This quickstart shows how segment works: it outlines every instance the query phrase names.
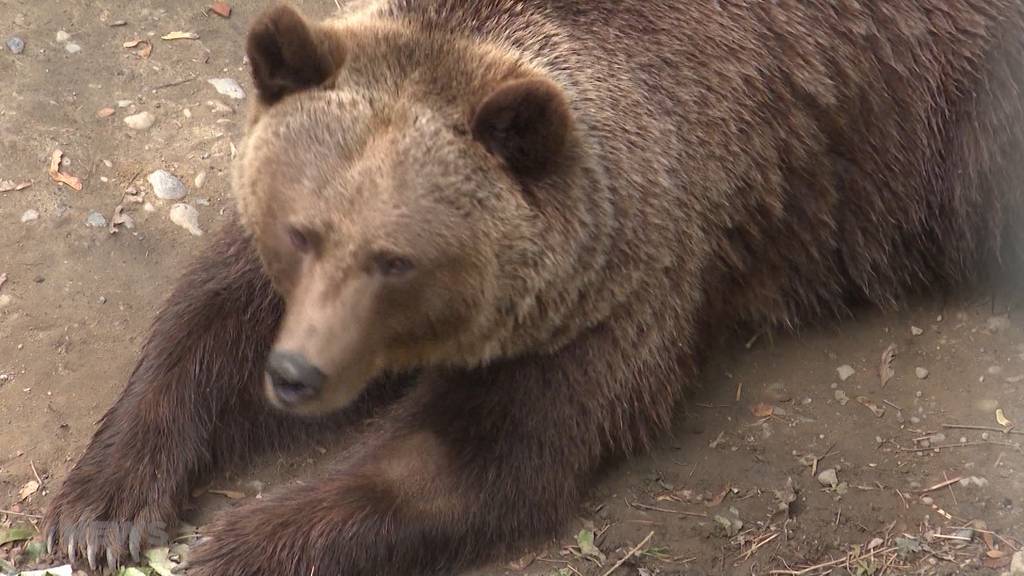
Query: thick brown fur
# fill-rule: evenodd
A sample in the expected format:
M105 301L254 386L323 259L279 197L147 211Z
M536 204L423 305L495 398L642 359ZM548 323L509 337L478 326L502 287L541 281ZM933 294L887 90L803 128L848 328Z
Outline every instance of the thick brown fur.
M644 449L669 424L674 406L694 380L711 327L746 322L791 326L804 319L841 312L855 299L888 306L915 291L1020 262L1024 169L1024 5L1018 0L784 0L773 2L367 0L352 3L338 19L314 25L279 7L256 24L248 47L260 93L235 179L243 228L233 223L177 289L158 318L135 372L47 514L46 527L64 549L99 564L161 540L195 484L217 465L323 431L366 411L350 407L337 417L321 415L358 397L366 410L381 406L377 393L397 374L410 387L325 479L224 514L192 556L191 573L203 576L296 575L388 576L441 575L506 556L558 529L605 460ZM323 397L293 411L321 416L299 419L268 409L261 396L263 361L271 346L301 351L328 374Z

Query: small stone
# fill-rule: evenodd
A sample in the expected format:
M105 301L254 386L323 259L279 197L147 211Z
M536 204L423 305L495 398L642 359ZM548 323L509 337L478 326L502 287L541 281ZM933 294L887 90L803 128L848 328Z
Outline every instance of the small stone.
M98 299L98 303L101 304L101 305L106 303L107 302L107 298L104 296L100 296Z
M124 119L124 123L130 128L136 130L146 130L153 126L156 119L154 115L148 111L144 111L133 115L126 116Z
M61 43L67 42L70 38L70 34L63 30L59 30L56 34L56 42Z
M196 189L202 189L206 183L207 177L207 171L201 171L195 176L194 181L194 185Z
M182 113L186 119L191 119L192 117L192 113L190 109L186 108L182 109Z
M915 416L911 416L909 420L911 423L912 424L916 425L920 423L920 418L919 418Z
M107 219L99 212L94 211L89 213L86 220L86 226L96 228L101 228L106 227L107 223Z
M836 368L838 376L841 381L846 381L855 374L855 370L849 365L843 365Z
M845 406L849 402L849 398L844 390L834 390L834 399L840 403L840 405Z
M3 293L0 297L0 308L4 308L11 304L12 299L11 296Z
M64 45L65 50L69 53L75 54L81 51L81 46L76 43L69 42Z
M235 110L230 106L218 100L211 100L206 103L211 109L213 113L218 114L234 114Z
M199 226L197 210L193 206L183 203L173 205L169 213L169 217L172 222L185 229L195 236L201 236L203 233Z
M116 103L119 108L126 108L132 105L132 100L118 100Z
M922 367L915 367L915 373L918 379L924 380L929 376L929 372L926 368Z
M154 191L155 195L160 199L174 201L184 198L187 194L187 190L185 186L176 176L165 170L160 169L153 172L147 178Z
M964 444L968 441L967 437L963 436L962 435L959 439L959 443Z
M925 496L921 498L921 502L926 505L930 505L934 504L934 499L930 497L926 496Z
M231 98L240 100L246 98L246 95L242 87L235 80L228 78L214 78L207 81L214 87L218 93Z
M147 201L148 202L145 202L143 206L143 210L148 213L151 213L156 212L156 207L151 203Z
M6 46L10 52L16 55L23 53L25 48L25 43L20 37L14 36L10 36L6 41Z
M818 474L817 479L822 486L834 488L839 484L837 471L832 468L823 471Z
M983 432L981 435L981 439L984 441L988 441L990 436L988 432Z
M1001 374L1003 370L1001 366L994 365L989 367L988 366L987 373L990 375L997 375Z
M22 213L20 220L22 223L26 223L38 220L40 216L38 211L33 209L29 209Z
M922 335L924 331L920 328L916 326L911 326L910 330L912 335L914 336L918 336Z

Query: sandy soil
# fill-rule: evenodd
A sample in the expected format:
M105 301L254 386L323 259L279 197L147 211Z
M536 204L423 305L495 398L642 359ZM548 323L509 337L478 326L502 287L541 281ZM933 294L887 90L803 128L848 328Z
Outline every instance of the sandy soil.
M1024 540L1024 435L999 432L997 408L1009 419L1024 423L1024 322L1015 306L1021 294L985 291L914 301L898 312L859 311L852 317L790 335L762 335L747 349L744 334L715 357L687 411L653 453L609 468L575 521L559 538L512 565L487 568L479 574L603 575L826 574L833 568L799 571L836 560L834 574L999 574ZM249 88L242 47L246 25L263 2L237 1L230 19L204 14L205 3L112 0L48 2L0 0L0 40L16 35L27 43L23 55L0 48L0 181L32 182L28 189L0 192L0 291L0 510L0 528L33 524L91 437L95 423L123 387L151 318L185 263L206 244L210 235L194 236L169 220L170 203L155 199L144 177L157 168L172 171L190 187L185 202L197 208L202 229L215 231L231 201L227 175L233 143L240 140L245 102L219 95L207 79L231 77ZM321 473L333 449L269 457L261 468L217 476L212 485L256 497L259 492ZM154 208L127 202L134 229L86 226L90 213L98 212L109 222L132 185ZM65 152L64 172L83 179L81 192L51 181L46 168L55 149ZM878 369L883 352L893 343L898 347L892 380L881 387ZM197 501L198 524L213 510L239 502L208 494ZM122 119L145 110L156 117L153 127L131 130ZM297 2L308 14L325 15L334 7L331 0ZM23 560L23 542L0 546L0 561ZM149 59L122 43L142 37L153 45ZM160 36L178 30L198 33L198 40L160 40ZM577 538L591 534L598 550L580 550ZM42 487L22 500L18 492L40 480ZM815 477L835 470L836 487ZM855 371L843 382L836 369L845 364ZM991 431L948 428L949 424L991 427ZM28 210L38 211L38 219L21 222ZM206 173L204 187L194 185L199 173Z

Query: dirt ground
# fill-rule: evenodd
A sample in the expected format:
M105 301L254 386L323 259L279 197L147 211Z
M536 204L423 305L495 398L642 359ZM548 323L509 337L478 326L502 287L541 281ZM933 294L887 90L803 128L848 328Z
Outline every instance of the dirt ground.
M1024 332L1019 293L987 290L913 301L899 312L858 311L853 317L790 335L741 335L713 359L687 411L653 453L610 468L562 536L511 565L487 568L478 574L584 575L817 574L998 574L1008 570L1013 553L1024 544L1024 434L1004 431L998 418L1024 423ZM0 281L0 529L34 525L128 377L148 325L183 265L207 243L210 234L196 237L170 220L170 203L155 198L145 176L165 168L185 181L202 230L217 230L231 201L227 173L243 127L245 101L219 94L207 79L231 77L250 89L242 48L247 23L265 2L236 0L230 19L204 13L206 2L0 0L0 41L16 35L26 43L22 55L0 46L0 190L28 181L30 187L0 193ZM321 472L334 451L312 449L307 454L270 456L261 468L217 476L212 487L241 492L248 498ZM46 172L54 152L64 151L62 172L82 179L82 191L54 182ZM198 498L196 524L212 511L242 501L209 494ZM0 561L25 562L25 542L0 545ZM883 388L879 375L882 353L895 343L892 378ZM295 1L309 14L326 16L334 7L333 0ZM153 114L156 123L144 130L129 129L123 118L142 112ZM135 225L107 229L120 203ZM196 32L198 39L161 40L174 31ZM145 38L153 51L145 58L146 42L126 49L124 42Z

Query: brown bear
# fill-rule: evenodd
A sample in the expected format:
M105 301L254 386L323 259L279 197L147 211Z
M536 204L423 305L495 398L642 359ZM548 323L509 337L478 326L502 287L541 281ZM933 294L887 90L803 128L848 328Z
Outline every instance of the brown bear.
M781 0L770 2L631 0L368 0L349 4L337 19L312 24L288 7L275 7L253 23L247 47L258 96L234 179L240 215L186 276L159 315L128 384L54 501L45 520L49 541L90 566L112 565L165 537L197 482L220 465L329 431L370 412L380 419L325 478L225 513L191 556L190 573L203 576L306 575L378 576L445 575L511 554L552 533L571 515L602 462L642 450L669 424L675 403L695 380L703 349L720 327L748 321L784 326L864 300L888 306L909 291L974 276L994 262L1016 262L1024 176L1024 4L1019 0Z

